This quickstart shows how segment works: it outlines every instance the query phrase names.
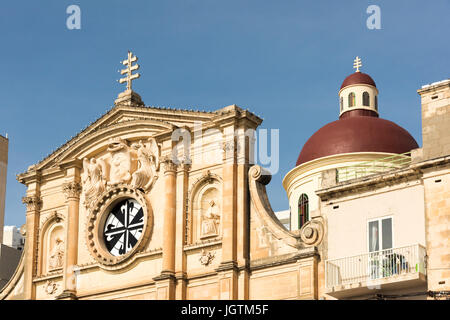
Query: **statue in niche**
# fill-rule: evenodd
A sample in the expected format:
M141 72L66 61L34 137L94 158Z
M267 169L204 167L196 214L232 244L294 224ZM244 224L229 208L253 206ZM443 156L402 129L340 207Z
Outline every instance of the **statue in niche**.
M64 242L61 238L57 237L55 241L56 243L50 254L49 261L49 270L51 270L58 269L63 267L64 247Z
M105 191L106 185L106 176L105 178L106 166L103 160L97 160L93 158L89 161L86 157L83 161L83 168L82 181L85 198L84 204L87 208L91 206L95 200L101 193Z
M218 207L214 200L209 201L209 207L206 211L203 217L201 225L201 236L204 237L218 235L218 225L220 222L219 208Z
M145 191L149 190L152 185L158 176L156 174L159 167L159 148L154 138L150 138L148 145L143 144L142 140L132 146L137 152L138 169L132 174L132 179L131 186L134 188L139 188Z
M113 185L123 183L128 183L131 179L131 158L130 151L128 146L127 141L119 138L115 138L110 140L107 150L111 153L112 158L111 162L110 177L108 185Z

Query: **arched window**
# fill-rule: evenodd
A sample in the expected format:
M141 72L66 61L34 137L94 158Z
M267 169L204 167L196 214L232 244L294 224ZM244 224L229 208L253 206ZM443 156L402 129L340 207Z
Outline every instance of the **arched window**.
M300 197L299 201L298 210L299 217L298 224L298 229L302 229L301 228L309 219L309 202L308 197L306 194L302 194Z
M379 111L378 110L378 99L376 95L375 97L375 110Z
M369 106L370 104L370 99L369 94L368 92L364 92L363 95L363 106Z
M355 106L356 102L355 104L355 92L354 94L353 92L349 94L348 99L349 107L351 107Z
M340 110L342 113L343 109L343 97L341 97L340 100Z

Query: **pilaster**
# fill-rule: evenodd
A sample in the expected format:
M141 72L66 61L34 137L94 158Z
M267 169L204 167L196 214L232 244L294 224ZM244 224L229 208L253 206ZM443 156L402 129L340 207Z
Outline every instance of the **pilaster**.
M184 247L186 235L186 223L188 187L189 171L191 167L189 161L183 161L183 163L178 167L176 193L177 202L176 211L176 233L175 256L175 275L177 280L176 285L176 300L186 300L186 289L187 285L186 274L186 255L184 251Z
M68 208L68 216L66 220L66 237L64 263L63 283L64 287L63 293L56 298L62 300L72 300L76 299L76 281L75 268L77 264L78 252L78 240L79 218L80 195L82 190L80 182L80 168L77 166L71 166L67 168L66 174L68 178L61 188L66 198L66 204Z
M40 210L42 202L39 196L39 192L40 186L37 180L28 185L28 190L32 189L34 191L21 199L26 206L26 233L24 271L24 299L28 300L35 299L35 287L33 283L33 278L36 274L37 266L37 256L39 224Z
M222 261L217 270L219 274L220 295L220 299L227 300L231 299L233 300L238 298L238 289L237 282L238 278L237 255L237 163L236 154L237 146L235 136L235 126L231 125L224 128L224 133L225 139L223 147L224 147L223 171L222 175L223 181L223 215L222 232L223 236L222 241Z
M163 243L163 249L162 268L161 275L154 278L156 282L157 292L157 299L168 299L170 300L175 299L175 259L176 225L176 187L177 165L169 158L164 158L162 162L164 173L164 184L166 195L164 201L164 213L163 232L164 236Z

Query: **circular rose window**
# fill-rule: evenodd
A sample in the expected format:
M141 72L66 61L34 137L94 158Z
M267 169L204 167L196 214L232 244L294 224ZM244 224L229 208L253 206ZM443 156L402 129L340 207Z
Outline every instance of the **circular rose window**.
M110 270L116 270L125 267L133 262L137 257L136 253L143 251L151 236L153 221L153 216L151 207L143 192L125 185L119 185L104 192L97 200L95 204L89 211L86 237L88 249L93 257L99 262L101 267Z
M134 199L127 199L120 202L112 208L107 217L105 223L103 234L105 245L110 254L114 256L120 256L125 254L132 250L135 247L142 235L144 224L144 214L142 206Z

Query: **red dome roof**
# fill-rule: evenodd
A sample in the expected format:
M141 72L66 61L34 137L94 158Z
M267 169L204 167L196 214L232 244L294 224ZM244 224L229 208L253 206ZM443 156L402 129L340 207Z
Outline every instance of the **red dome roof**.
M375 87L376 87L376 85L373 79L367 74L360 72L355 72L344 79L340 89L341 89L347 86L357 84L364 84L371 85Z
M403 128L388 120L370 116L353 116L339 119L324 126L311 136L304 146L298 158L296 165L302 164L315 159L332 155L339 154L357 152L381 152L401 154L419 147L414 138Z

